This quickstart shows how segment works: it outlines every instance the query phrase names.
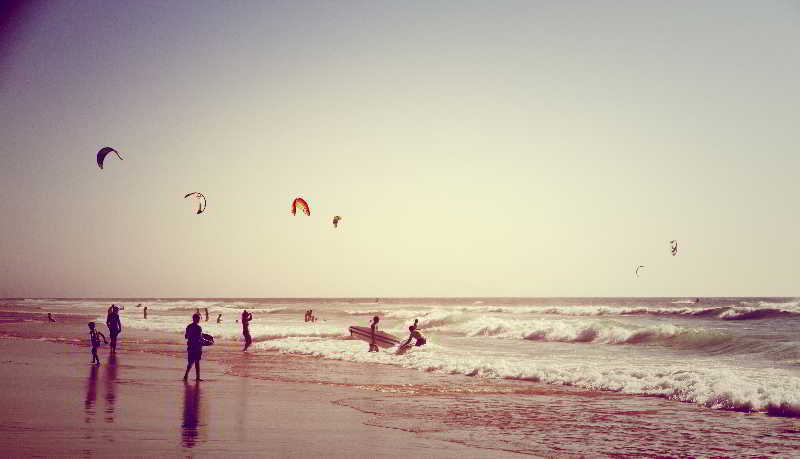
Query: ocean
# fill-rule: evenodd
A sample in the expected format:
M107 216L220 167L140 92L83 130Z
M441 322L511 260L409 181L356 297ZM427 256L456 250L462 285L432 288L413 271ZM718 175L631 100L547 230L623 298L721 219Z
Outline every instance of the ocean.
M539 444L562 435L565 455L597 454L599 445L585 446L594 431L619 432L619 437L605 435L599 452L647 455L674 448L686 455L734 454L744 447L774 455L791 455L800 445L800 304L800 300L789 298L414 298L271 299L33 299L3 300L3 310L94 316L102 324L111 302L122 306L123 339L132 328L142 339L124 346L168 351L183 342L183 331L197 309L209 311L209 321L201 321L204 332L212 334L218 343L205 352L228 364L232 374L302 383L350 385L376 393L365 406L364 400L339 402L355 409L384 413L377 419L387 427L405 429L468 444L478 443L505 450L536 453ZM373 316L380 317L380 329L406 340L409 326L417 319L428 344L397 356L392 348L369 354L367 342L351 338L347 328L352 325L368 326ZM240 362L242 335L238 320L243 310L252 311L251 333L253 340L246 372ZM651 442L632 443L625 435L646 435L652 428L661 433ZM310 308L319 320L306 324L302 316ZM148 306L148 319L143 318L143 306Z

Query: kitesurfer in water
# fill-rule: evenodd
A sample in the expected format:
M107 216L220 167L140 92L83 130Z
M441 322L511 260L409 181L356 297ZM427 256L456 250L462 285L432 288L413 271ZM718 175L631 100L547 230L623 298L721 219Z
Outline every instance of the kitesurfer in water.
M108 313L106 323L109 330L110 337L111 353L115 353L116 349L117 340L117 336L121 333L122 327L118 311L120 310L116 305L112 305Z
M190 370L193 364L195 367L197 381L203 381L200 377L200 361L202 357L202 328L198 325L201 317L200 314L196 313L192 317L192 323L186 327L185 336L187 340L187 351L188 363L183 380L186 381Z
M242 313L241 318L243 330L243 334L245 341L245 345L243 351L246 351L252 342L252 338L251 338L249 330L249 323L252 319L252 313L248 313L245 309Z
M369 352L379 352L379 349L375 341L376 339L376 334L379 330L378 331L379 316L374 316L370 326L371 330L371 341L369 347Z

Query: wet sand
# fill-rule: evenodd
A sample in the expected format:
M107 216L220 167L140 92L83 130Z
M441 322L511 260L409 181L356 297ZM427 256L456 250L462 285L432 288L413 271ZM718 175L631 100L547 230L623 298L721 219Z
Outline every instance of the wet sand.
M369 457L506 457L511 453L464 446L457 443L426 438L398 429L375 426L371 416L343 405L340 400L363 398L364 393L343 387L310 384L300 385L226 375L218 363L203 361L202 371L203 382L183 382L184 361L174 357L122 350L113 358L106 347L101 349L101 366L91 365L88 347L13 337L0 338L0 387L0 405L4 408L0 424L0 446L4 457L79 457L142 456L167 457L186 456L209 457L350 457L354 455Z

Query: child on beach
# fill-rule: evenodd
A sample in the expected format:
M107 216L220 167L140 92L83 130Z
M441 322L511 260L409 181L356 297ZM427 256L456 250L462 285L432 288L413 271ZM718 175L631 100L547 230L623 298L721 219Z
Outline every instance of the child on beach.
M198 325L201 317L199 313L195 313L192 317L193 322L186 327L185 336L187 340L187 347L188 363L183 380L186 381L190 370L193 364L195 367L197 381L203 381L200 377L200 361L202 357L202 328Z
M88 326L90 330L90 338L92 358L92 364L100 365L100 361L98 356L97 351L100 345L100 337L102 337L104 343L108 343L105 336L100 332L95 330L95 322L89 322Z

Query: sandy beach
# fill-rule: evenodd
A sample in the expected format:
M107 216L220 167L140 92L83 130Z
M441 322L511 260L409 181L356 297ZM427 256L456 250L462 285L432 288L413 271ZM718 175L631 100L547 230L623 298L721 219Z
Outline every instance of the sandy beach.
M62 344L14 338L0 339L3 357L0 383L4 389L0 398L4 411L1 427L3 457L166 457L185 456L208 457L310 457L318 454L327 457L351 457L357 450L370 457L396 457L409 454L421 457L503 457L508 453L471 448L454 443L425 439L408 432L369 425L371 416L336 403L344 399L355 399L364 395L336 387L310 384L300 388L296 385L225 375L218 364L203 362L204 382L182 382L182 362L176 358L121 350L116 358L103 355L101 366L88 365L87 348Z

